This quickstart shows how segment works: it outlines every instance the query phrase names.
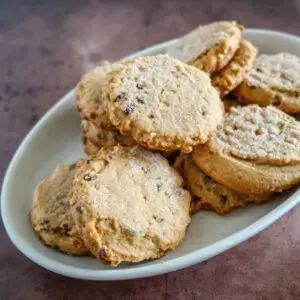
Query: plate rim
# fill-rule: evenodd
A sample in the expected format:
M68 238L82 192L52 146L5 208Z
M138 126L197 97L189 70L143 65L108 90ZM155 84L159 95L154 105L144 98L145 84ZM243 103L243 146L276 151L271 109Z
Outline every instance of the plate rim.
M74 89L72 89L56 102L40 119L32 128L20 143L11 160L7 168L3 181L1 193L1 215L6 232L12 242L20 252L32 261L48 270L62 275L79 279L108 281L109 280L123 280L149 277L164 274L185 268L211 258L249 239L268 227L298 204L300 201L300 188L290 197L277 207L250 225L238 231L231 235L205 247L166 262L160 262L154 265L137 265L137 268L103 270L99 268L99 270L80 269L54 261L36 252L18 240L18 234L11 229L13 222L4 214L7 210L6 204L8 200L10 188L10 184L19 161L26 150L28 145L39 131L41 124L50 120L53 113L61 107L65 105L75 97ZM298 41L300 46L300 38L295 35L274 30L250 28L246 30L247 33L256 34L267 34L274 37L278 36L290 38ZM125 57L126 59L157 51L175 43L177 39L173 39L150 46ZM217 249L214 245L218 244Z

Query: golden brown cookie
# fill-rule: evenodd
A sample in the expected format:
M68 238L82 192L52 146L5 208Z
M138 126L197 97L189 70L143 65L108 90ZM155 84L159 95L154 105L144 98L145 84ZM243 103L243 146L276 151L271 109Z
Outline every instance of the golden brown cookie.
M191 203L191 213L195 213L201 210L212 210L221 215L229 212L238 207L241 207L250 202L259 204L270 199L271 194L261 194L255 195L239 193L223 185L218 183L198 168L193 162L190 155L185 155L183 160L181 160L181 164L182 172L187 184L189 190L193 196L193 199Z
M129 136L125 136L120 134L120 133L116 128L108 130L97 127L94 123L91 122L86 120L82 120L81 123L82 130L84 139L86 139L90 141L96 145L100 147L99 148L107 146L113 146L119 144L125 146L131 146L136 144L136 142Z
M223 111L223 105L216 90L212 87L209 77L203 72L165 55L156 55L158 56L139 57L122 66L110 74L108 82L103 91L103 99L111 121L124 135L131 135L138 144L156 150L172 151L180 149L184 152L191 152L194 146L205 143L216 130L217 126L222 123Z
M271 106L262 108L257 105L251 105L242 107L232 108L230 112L226 114L223 129L203 147L197 147L193 154L193 160L197 166L219 183L223 184L230 188L242 193L258 194L284 190L300 182L300 163L299 159L300 153L299 147L300 133L300 123L291 117Z
M77 108L81 118L86 119L93 122L99 127L106 129L114 129L114 127L110 121L102 103L102 89L105 83L106 78L109 73L113 70L113 66L109 62L104 62L103 64L90 71L83 76L81 80L76 87L76 94Z
M245 79L237 88L234 92L238 99L243 102L250 104L258 104L262 106L273 105L287 113L295 114L300 112L300 58L294 55L287 53L281 53L273 55L261 55L255 60L251 71L247 74Z
M213 74L211 80L212 80L212 84L219 92L221 97L223 97L236 88L244 79L246 75L250 70L252 66L254 60L257 54L257 48L248 41L242 40L238 49L231 60L222 70L218 72Z
M156 154L138 147L128 147L117 146L106 148L102 148L95 158L78 163L78 168L70 195L71 210L78 229L91 253L98 259L105 263L116 266L125 261L130 262L137 262L145 260L158 258L164 255L167 251L175 249L182 240L190 220L189 209L191 197L189 193L182 188L183 180L179 175L160 154Z
M49 178L45 179L38 184L35 190L34 199L30 217L33 229L43 242L47 245L68 254L75 255L83 255L88 253L88 251L79 235L71 215L68 197L68 195L75 172L75 165L59 165L54 171Z
M244 27L234 21L229 22L227 21L223 21L200 26L191 32L179 39L179 41L167 49L167 54L179 60L194 66L210 74L219 71L226 66L238 49Z

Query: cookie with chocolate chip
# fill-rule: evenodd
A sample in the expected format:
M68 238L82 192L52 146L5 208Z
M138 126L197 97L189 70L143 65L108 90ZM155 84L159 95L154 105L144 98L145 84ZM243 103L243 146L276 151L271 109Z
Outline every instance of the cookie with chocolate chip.
M71 211L78 229L87 247L95 257L104 263L116 266L123 262L137 262L161 257L168 251L176 248L184 238L187 227L190 221L189 210L191 197L188 191L182 188L183 180L179 175L160 154L156 154L137 146L131 147L123 147L119 145L114 147L102 148L96 156L86 161L82 160L78 164L70 195Z
M223 185L218 183L213 179L207 175L193 163L190 155L184 155L184 158L180 157L180 168L189 190L193 196L190 210L192 214L197 212L200 210L212 210L221 215L225 214L238 207L244 206L248 203L254 203L258 204L270 199L271 194L258 194L256 195L239 193Z
M192 155L194 163L207 174L218 182L240 193L259 194L273 192L280 192L300 182L300 123L292 117L277 109L271 106L265 107L261 107L257 105L249 105L241 107L232 107L225 116L223 128L204 146L196 148Z
M68 197L68 195L75 172L75 165L59 165L50 176L39 183L35 189L34 198L32 209L30 213L30 217L33 229L42 241L48 246L55 248L62 252L73 255L83 255L88 253L88 251L79 235L71 215Z
M232 58L239 47L241 36L244 30L243 26L234 21L223 21L208 24L206 25L201 25L181 38L166 50L167 54L179 60L194 66L210 74L217 72L224 68Z
M197 145L205 143L222 122L224 108L217 92L212 86L207 74L191 66L185 64L167 55L156 55L158 56L139 57L121 66L109 75L107 82L103 90L103 100L111 122L120 130L121 134L130 135L139 144L154 150L172 151L179 150L188 153Z
M287 113L294 114L300 113L300 57L294 55L289 53L277 53L279 54L269 55L265 54L261 55L255 60L252 68L243 81L234 92L237 98L242 102L249 104L257 104L263 106L272 105Z
M112 129L103 129L96 126L93 122L85 120L81 120L81 126L83 135L83 139L84 149L85 153L89 155L93 155L97 153L100 148L110 146L114 146L118 144L125 146L131 146L137 143L129 136L125 136L120 134L120 133L116 128Z
M77 109L80 115L81 119L85 119L97 124L95 125L104 129L114 129L114 127L110 121L102 103L102 91L107 75L113 70L113 66L109 62L104 62L103 64L88 72L83 76L81 80L77 85L75 90L76 92L76 97Z
M252 66L254 60L257 54L257 48L248 41L243 39L240 43L239 48L234 55L230 62L220 71L212 75L212 84L219 92L221 97L223 97L232 91L243 81L246 76L247 72L249 72Z

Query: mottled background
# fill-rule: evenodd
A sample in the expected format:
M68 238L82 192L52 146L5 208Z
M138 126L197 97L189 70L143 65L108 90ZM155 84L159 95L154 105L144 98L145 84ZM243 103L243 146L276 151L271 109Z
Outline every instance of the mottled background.
M228 1L223 0L209 1L165 1L135 0L122 1L36 0L12 1L0 0L0 182L2 182L5 170L19 143L41 116L62 96L75 85L83 72L91 68L104 59L114 60L155 43L179 36L199 24L222 19L235 19L250 27L270 28L299 35L300 1L293 0L280 1L276 0ZM34 264L17 251L8 239L1 223L0 232L1 239L0 256L0 299L165 299L300 299L300 232L299 228L300 208L298 207L272 226L254 238L211 260L178 272L153 278L118 282L89 282L65 278L47 271Z

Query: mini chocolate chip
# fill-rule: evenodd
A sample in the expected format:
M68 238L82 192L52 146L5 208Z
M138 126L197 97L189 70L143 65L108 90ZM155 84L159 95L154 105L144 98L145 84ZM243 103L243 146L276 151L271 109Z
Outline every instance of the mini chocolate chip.
M138 103L144 104L145 103L144 99L141 98L141 96L137 96L136 99Z
M104 260L104 261L109 263L110 261L105 251L106 250L101 249L103 250L100 250L99 254L99 258L102 260Z
M68 224L63 224L63 229L67 231L70 231L70 228Z
M163 184L162 182L158 182L156 185L157 189L157 191L161 191L160 190Z
M262 71L262 69L260 68L256 68L256 71L261 73Z
M149 172L149 169L145 167L141 167L141 169L145 174Z
M86 162L88 164L90 164L90 160L88 158Z
M134 112L134 106L132 104L128 104L123 111L126 115L128 115Z
M154 117L154 114L150 114L149 117L151 119L155 118Z
M95 119L97 118L97 114L93 112L90 114L90 118L94 120Z
M80 213L81 215L84 211L84 209L82 205L78 205L76 208L76 211Z
M145 85L141 83L137 83L136 86L138 89L142 89L146 86Z
M115 103L118 102L123 98L127 98L125 96L127 95L123 92L121 93L115 97L116 98L112 101Z
M202 116L206 116L206 112L204 111L202 111Z
M220 199L222 204L225 204L226 203L228 199L226 195L224 195L220 194Z
M256 89L256 86L250 85L249 84L249 88L252 89Z
M91 181L92 179L93 178L89 175L84 175L84 180L87 181Z
M85 145L87 142L87 137L85 135L83 138L83 144Z

